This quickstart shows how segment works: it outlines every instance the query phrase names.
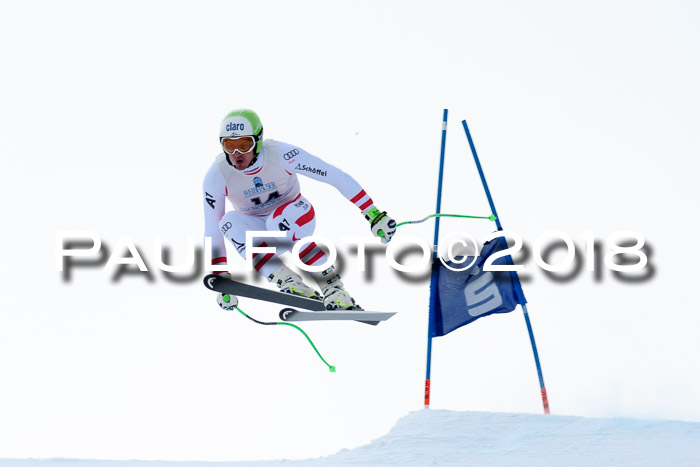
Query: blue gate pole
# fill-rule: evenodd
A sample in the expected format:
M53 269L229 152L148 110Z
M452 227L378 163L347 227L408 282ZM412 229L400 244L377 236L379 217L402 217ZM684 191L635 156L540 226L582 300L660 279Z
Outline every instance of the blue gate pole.
M524 295L520 287L516 287L516 293L522 308L529 336L540 383L541 395L545 414L549 414L550 412L546 390L534 335L525 302L526 302ZM483 186L493 215L496 216L496 224L499 231L503 229L498 215L479 160L466 120L462 122ZM511 271L510 273L514 280L514 283L519 283L517 272Z
M429 409L430 399L430 379L431 367L432 345L432 339L434 335L434 313L437 301L437 294L438 264L436 260L437 256L437 248L439 233L439 228L440 216L435 216L435 223L432 262L432 267L430 289L429 316L427 350L426 375L424 391L424 407ZM444 163L448 110L444 109L442 125L442 131L439 172L436 213L441 213L441 203Z

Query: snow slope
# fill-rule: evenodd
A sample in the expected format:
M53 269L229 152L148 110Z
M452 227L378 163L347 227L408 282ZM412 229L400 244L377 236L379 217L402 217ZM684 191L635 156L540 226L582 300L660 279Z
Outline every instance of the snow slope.
M673 421L655 421L628 419L599 419L568 416L474 412L458 412L438 410L420 410L403 417L388 434L364 446L323 458L294 461L234 462L213 463L209 462L121 461L73 460L64 459L46 460L0 460L0 467L161 467L173 465L180 467L196 467L309 465L322 467L359 465L368 466L393 465L420 466L451 465L485 465L590 466L613 465L658 466L700 466L700 423Z

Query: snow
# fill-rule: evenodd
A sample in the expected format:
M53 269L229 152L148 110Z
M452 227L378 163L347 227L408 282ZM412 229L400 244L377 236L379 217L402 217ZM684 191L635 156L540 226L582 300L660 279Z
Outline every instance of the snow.
M159 467L175 465L179 467L221 467L310 465L322 467L403 465L408 466L473 465L503 466L520 465L555 466L594 466L616 465L655 466L664 464L676 466L700 465L700 423L676 421L598 418L567 416L478 412L460 412L433 409L416 411L400 419L390 432L366 445L322 458L301 460L286 460L251 462L217 462L119 461L55 459L0 460L0 466L36 467Z

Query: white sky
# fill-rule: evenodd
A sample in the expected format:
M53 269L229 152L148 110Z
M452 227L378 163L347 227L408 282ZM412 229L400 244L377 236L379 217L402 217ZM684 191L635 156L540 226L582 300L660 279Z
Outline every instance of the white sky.
M592 229L600 240L618 229L642 232L653 250L654 279L638 284L622 283L605 269L599 282L584 270L566 283L552 281L528 261L529 281L524 284L553 413L592 416L629 416L700 421L700 319L695 299L695 250L700 224L697 218L700 92L698 6L692 2L398 2L26 2L4 7L0 22L3 67L0 193L3 211L0 314L0 457L49 457L229 460L312 457L359 445L385 433L397 418L422 406L429 283L403 281L379 259L371 282L355 271L351 255L344 280L363 307L401 313L376 329L354 323L303 325L337 374L328 373L299 333L286 327L261 327L234 313L222 313L201 283L173 284L156 271L154 283L131 275L114 284L102 269L78 269L71 284L62 282L54 264L56 231L82 229L97 231L112 248L122 235L133 238L153 265L153 238L161 236L183 255L186 240L202 235L201 179L217 152L218 121L233 107L251 107L262 116L266 137L296 144L353 174L381 207L401 222L434 213L442 109L450 109L443 211L487 216L489 210L459 122L468 118L504 226L521 234L529 245L546 230L564 230L582 246L581 234ZM540 413L539 388L522 314L488 317L434 342L433 408ZM333 238L370 234L365 221L334 189L303 178L302 191L317 208L317 233ZM443 221L443 232L488 233L487 223ZM274 319L279 307L243 300L240 307L261 319ZM432 238L432 224L400 228L399 234Z

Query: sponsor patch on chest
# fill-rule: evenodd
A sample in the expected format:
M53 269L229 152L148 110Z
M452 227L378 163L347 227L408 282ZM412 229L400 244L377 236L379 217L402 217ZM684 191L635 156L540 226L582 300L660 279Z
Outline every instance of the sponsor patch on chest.
M260 177L255 177L253 180L253 186L254 187L242 190L242 194L247 198L267 192L275 190L277 186L275 182L270 182L264 183Z

